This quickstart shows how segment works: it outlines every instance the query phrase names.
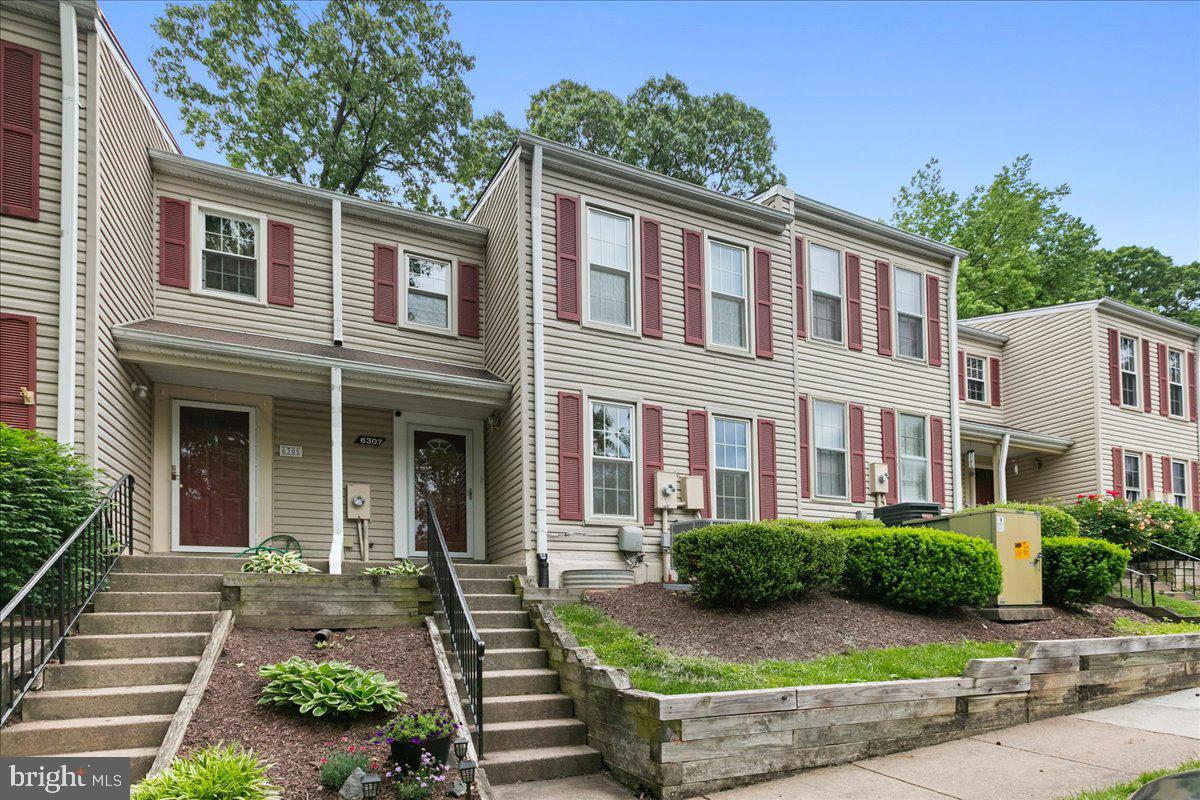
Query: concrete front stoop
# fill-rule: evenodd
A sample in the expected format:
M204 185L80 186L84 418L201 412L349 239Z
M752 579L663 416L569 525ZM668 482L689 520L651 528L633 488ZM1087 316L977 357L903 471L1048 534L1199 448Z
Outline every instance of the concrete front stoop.
M238 570L237 559L167 555L121 556L109 578L109 586L99 594L65 641L65 663L51 663L45 670L42 689L28 693L21 704L19 721L0 730L0 751L6 756L119 756L131 759L131 779L137 780L149 770L206 646L220 607L222 572Z

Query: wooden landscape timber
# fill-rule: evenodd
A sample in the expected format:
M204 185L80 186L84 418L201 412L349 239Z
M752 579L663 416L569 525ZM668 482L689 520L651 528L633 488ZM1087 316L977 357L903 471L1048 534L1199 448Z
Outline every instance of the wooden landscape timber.
M424 585L426 579L410 576L230 573L223 577L222 608L234 611L239 627L300 629L422 626L426 615L432 613L432 591Z

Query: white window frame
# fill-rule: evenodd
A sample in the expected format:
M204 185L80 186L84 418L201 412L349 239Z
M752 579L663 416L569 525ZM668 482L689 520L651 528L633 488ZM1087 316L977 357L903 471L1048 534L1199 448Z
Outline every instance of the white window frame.
M965 401L981 405L988 405L990 400L989 394L990 392L988 370L988 357L969 353L964 353L964 375ZM970 370L972 360L978 361L981 366L981 378L977 381L983 388L981 399L971 398L971 388L972 380Z
M1184 419L1187 415L1187 388L1185 380L1186 361L1183 351L1168 348L1167 353L1167 363L1166 367L1167 377L1167 394L1166 402L1169 416L1179 419ZM1174 387L1178 387L1180 402L1179 414L1174 413L1171 402L1171 394ZM1178 356L1179 372L1179 381L1172 380L1170 366L1172 356Z
M900 502L931 502L932 494L932 456L929 417L925 414L897 410L895 424L896 459L897 457L896 495ZM903 450L903 441L901 423L903 416L922 419L924 437L925 461L925 483L923 500L906 500L903 496L905 462L918 460L916 456L905 456Z
M893 325L895 333L894 352L897 358L918 363L926 363L928 359L928 312L925 291L926 273L897 266L893 270L891 283L893 318ZM901 352L900 341L900 319L902 315L898 305L898 290L899 281L898 277L900 272L915 276L918 282L918 295L921 311L919 318L920 322L920 334L918 338L921 352L920 356L907 355ZM903 311L903 316L914 316Z
M264 214L247 209L194 200L191 204L190 237L190 289L192 293L231 301L261 305L267 305L267 218ZM255 227L256 292L254 296L214 289L204 286L204 264L203 259L205 231L205 216L209 214L251 222Z
M850 497L850 451L851 437L849 415L849 404L841 401L821 398L813 398L810 414L810 423L809 439L812 443L809 469L809 473L812 477L812 491L817 498L847 501ZM820 404L840 407L845 446L841 451L843 455L843 475L846 492L840 495L821 493L818 469L820 451L840 452L831 448L823 448L818 445L817 434L817 420L816 407Z
M581 220L582 267L580 281L582 319L584 326L630 335L640 335L641 315L640 271L641 249L640 235L641 215L627 207L581 198L582 211ZM590 250L590 214L592 210L613 216L624 217L629 221L630 229L629 302L630 324L625 325L592 319L590 291L592 264Z
M422 249L407 249L399 244L397 248L400 261L398 268L398 327L412 329L444 336L457 337L457 299L459 295L458 276L458 257L447 253ZM417 258L446 263L449 271L447 283L447 327L440 327L408 320L409 291L409 258Z
M1135 502L1144 498L1144 482L1143 478L1144 462L1144 454L1123 451L1122 468L1122 483L1126 501ZM1131 460L1135 462L1134 471L1137 477L1137 487L1130 487L1130 464Z
M1171 467L1171 474L1165 478L1169 485L1164 487L1166 491L1166 500L1181 508L1188 508L1187 475L1187 461L1172 459L1170 463ZM1176 467L1180 469L1182 480L1182 491L1177 491L1177 487L1174 481Z
M585 393L583 397L586 430L584 447L585 463L584 488L585 518L586 522L613 522L626 524L640 520L641 464L641 446L640 437L641 403L635 400L599 394L589 395ZM594 483L593 463L595 459L614 461L625 461L621 459L594 456L593 448L592 407L596 404L628 407L631 411L631 438L629 463L631 463L631 512L630 516L606 515L598 514L594 509L593 495Z
M1140 356L1138 351L1139 337L1118 333L1118 362L1120 382L1121 406L1125 408L1141 409L1141 377L1139 373L1141 366L1139 362ZM1125 375L1133 375L1134 401L1131 405L1125 401ZM1124 361L1124 344L1127 340L1133 344L1131 357L1132 369L1126 371Z
M747 464L746 471L748 475L747 486L748 495L747 502L748 521L754 521L758 519L755 438L757 419L751 416L740 415L735 413L713 412L708 413L709 455L709 478L711 489L711 498L713 514L717 518L717 474L718 470L717 461L716 422L720 420L745 423L747 431ZM719 468L723 471L736 472L740 470Z
M846 254L843 249L807 239L805 257L806 296L805 301L808 307L810 338L813 341L843 348L848 348L847 321L848 317L847 303ZM827 293L816 291L814 287L812 264L812 248L816 246L837 253L840 288L839 305L841 339L830 339L818 335L815 311L815 300L818 293L829 298Z
M752 315L754 311L753 306L752 247L747 243L739 242L727 237L713 237L706 233L703 238L704 278L704 316L706 348L717 351L741 355L752 355L754 350ZM714 295L721 297L733 297L722 293L714 292L712 248L714 244L742 251L744 260L745 271L743 285L743 332L744 348L716 342L713 337L713 322L712 303Z

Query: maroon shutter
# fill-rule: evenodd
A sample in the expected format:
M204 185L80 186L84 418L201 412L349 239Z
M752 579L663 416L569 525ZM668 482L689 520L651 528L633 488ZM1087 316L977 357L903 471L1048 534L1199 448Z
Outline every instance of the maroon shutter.
M1194 352L1187 353L1187 373L1189 404L1189 414L1191 422L1196 422L1198 418L1197 375L1197 369L1196 356Z
M899 481L897 451L896 411L889 409L881 409L882 457L888 470L889 478L886 501L889 505L897 502Z
M6 41L0 41L0 214L37 220L40 212L40 53L34 49Z
M1159 413L1163 416L1169 416L1169 395L1167 365L1168 357L1168 352L1165 344L1161 343L1157 345L1158 365Z
M271 220L268 224L268 252L267 299L270 304L289 306L294 306L294 226L288 223Z
M1110 403L1117 406L1121 406L1120 351L1119 331L1110 327L1107 332L1108 344L1108 367L1110 387Z
M861 265L859 256L847 253L846 260L847 308L848 346L850 350L859 351L863 350L862 299Z
M1113 446L1112 451L1113 489L1119 497L1124 497L1124 456L1122 448Z
M771 255L767 250L755 248L753 252L754 262L755 347L757 357L766 358L773 358L773 312ZM774 429L772 423L772 434Z
M705 337L704 328L704 302L702 236L700 232L686 229L682 232L683 246L684 304L684 343L703 346Z
M480 338L480 292L479 269L478 265L459 261L458 335L469 338Z
M1191 495L1192 509L1195 511L1200 511L1200 462L1196 461L1190 461L1191 483Z
M658 221L642 217L641 226L642 331L644 337L663 338L661 225Z
M655 473L664 467L663 427L663 407L658 405L643 405L642 410L643 479L644 524L649 526L655 523L656 499L654 489Z
M865 448L864 407L858 404L851 404L849 408L850 436L850 498L852 502L859 503L866 502L867 497Z
M775 422L771 420L758 419L758 443L759 519L765 520L774 519L778 516L777 503L777 471Z
M583 521L583 415L581 394L559 392L558 397L559 492L559 520Z
M940 280L937 276L929 275L926 279L927 311L928 323L928 363L932 366L940 367L942 363L942 335L940 291Z
M883 260L877 260L875 264L876 268L876 302L878 337L877 350L880 355L893 356L892 325L892 285L890 264Z
M808 397L804 395L798 395L798 429L797 433L799 458L799 479L801 498L808 498L812 497L810 475L809 410Z
M702 477L704 497L703 517L711 518L711 507L709 487L708 430L708 419L707 412L703 410L689 410L687 414L688 430L689 465L689 474Z
M190 256L189 251L189 225L190 209L187 201L172 198L162 197L159 202L159 284L166 286L188 288L190 280L189 269Z
M1149 453L1144 453L1144 469L1146 473L1145 488L1147 498L1152 500L1155 491L1154 476L1154 457ZM1165 479L1170 476L1164 476Z
M1174 488L1173 483L1172 460L1170 456L1163 456L1161 459L1161 465L1163 485L1163 492L1167 497L1167 502L1173 502L1170 496L1173 492Z
M958 374L958 395L960 400L966 400L965 350L959 349L957 354Z
M579 262L580 244L579 197L559 194L556 198L556 209L557 315L558 319L576 322L580 321L580 266Z
M397 283L398 255L396 246L375 243L374 248L374 321L395 324L398 320L398 294Z
M1152 403L1151 372L1150 363L1151 346L1149 341L1144 338L1141 341L1142 372L1143 410L1146 413L1152 413Z
M807 303L805 261L805 241L803 237L795 237L795 284L796 290L795 294L796 308L796 333L798 338L807 338Z
M36 406L34 402L26 403L24 390L32 400L36 400L36 323L36 317L6 313L0 313L0 421L13 427L34 430L36 426Z
M931 465L932 493L932 500L940 506L946 506L946 484L944 422L941 417L931 416L929 419L930 433Z
M1001 406L1001 368L1000 359L995 357L989 357L990 404L995 407Z

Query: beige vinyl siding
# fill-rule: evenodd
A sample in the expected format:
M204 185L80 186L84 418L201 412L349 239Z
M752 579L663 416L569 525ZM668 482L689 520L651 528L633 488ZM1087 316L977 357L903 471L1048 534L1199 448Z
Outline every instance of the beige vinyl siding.
M984 377L987 395L986 402L981 402L965 399L961 401L961 414L963 420L994 425L1004 425L1003 406L992 405L993 399L991 395L990 364L989 358L1000 358L1001 382L1001 400L1003 404L1006 392L1006 384L1005 363L1000 346L978 341L959 335L959 348L968 356L981 357L985 359L985 370Z
M484 360L484 338L487 334L486 291L488 276L482 248L442 239L414 228L403 227L348 213L343 211L343 317L344 345L481 367ZM376 243L398 246L399 255L410 254L457 259L480 266L481 335L479 339L458 336L456 327L444 334L414 327L401 318L398 325L374 321L374 247ZM397 264L398 280L398 308L403 309L405 265L401 262ZM459 294L452 292L449 300L452 323L455 318Z

